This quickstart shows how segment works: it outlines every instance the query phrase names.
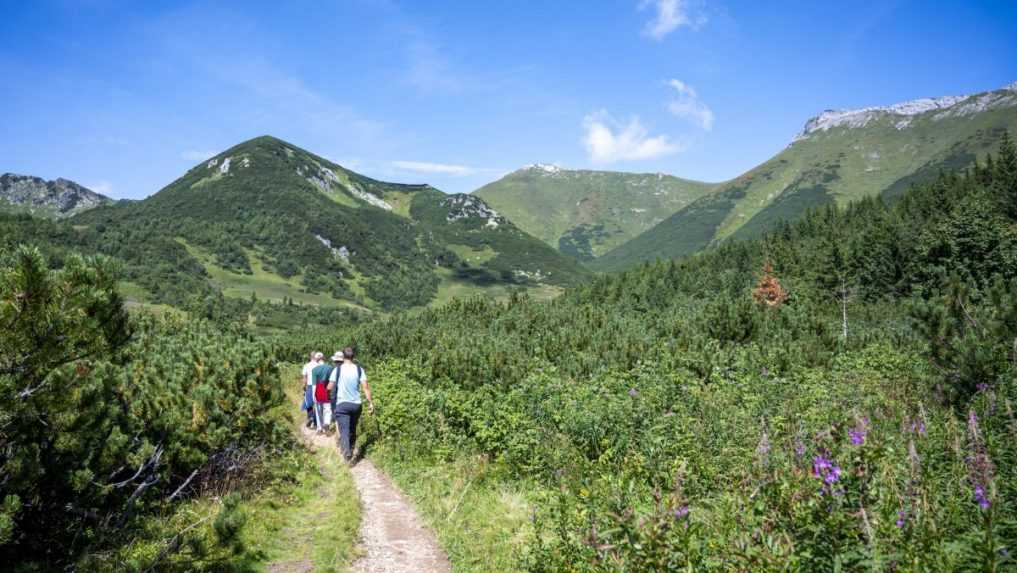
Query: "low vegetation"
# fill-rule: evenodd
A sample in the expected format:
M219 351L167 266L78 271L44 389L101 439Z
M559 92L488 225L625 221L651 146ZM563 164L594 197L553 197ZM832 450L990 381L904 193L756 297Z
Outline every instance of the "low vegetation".
M582 286L548 303L516 297L503 304L475 298L412 316L394 316L336 334L308 335L298 347L357 340L378 377L379 426L388 467L429 467L477 458L489 482L524 491L532 510L532 530L513 567L536 571L755 570L1005 570L1016 565L1011 554L1017 539L1017 427L1014 341L1017 337L1017 212L1017 153L1005 137L999 154L974 168L913 189L891 205L872 198L843 209L823 207L759 240L727 244L695 258L652 264ZM431 493L409 486L435 521L449 508L432 509ZM456 526L466 533L482 526L479 519ZM476 536L479 555L495 546Z

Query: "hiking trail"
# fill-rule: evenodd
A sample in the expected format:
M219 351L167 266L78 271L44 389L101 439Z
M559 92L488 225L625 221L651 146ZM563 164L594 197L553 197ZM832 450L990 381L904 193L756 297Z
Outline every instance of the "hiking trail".
M361 556L353 561L349 570L358 573L449 573L451 569L449 560L438 544L433 534L424 524L412 505L391 481L367 459L361 459L350 471L359 494L362 508L362 519L359 544ZM336 450L335 436L318 435L305 427L301 431L302 438L314 448ZM270 572L287 570L270 567Z

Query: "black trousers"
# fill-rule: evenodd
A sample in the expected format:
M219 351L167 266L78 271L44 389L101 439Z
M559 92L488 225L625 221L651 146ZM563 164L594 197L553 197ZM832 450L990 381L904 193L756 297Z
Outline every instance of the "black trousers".
M350 460L353 455L353 451L356 441L356 432L357 426L362 409L361 405L348 402L342 402L337 404L333 414L336 419L339 431L338 436L339 446L345 459Z

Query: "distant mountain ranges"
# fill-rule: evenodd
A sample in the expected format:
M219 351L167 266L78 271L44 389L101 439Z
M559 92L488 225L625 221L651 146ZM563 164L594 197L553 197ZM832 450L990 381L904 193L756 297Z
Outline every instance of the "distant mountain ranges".
M141 201L114 201L66 179L49 180L7 173L0 177L0 213L29 214L56 222L32 226L8 218L0 246L25 240L103 252L126 261L129 288L138 301L177 303L189 293L211 289L230 295L387 309L424 305L474 293L503 296L516 290L548 295L590 277L590 271L618 271L644 261L689 255L726 240L754 237L815 207L876 196L891 200L913 184L932 179L942 170L963 168L995 146L1002 131L1017 132L1017 83L981 94L916 100L885 107L825 112L809 120L787 148L743 175L724 183L704 183L667 175L567 169L542 163L524 167L469 194L447 195L430 186L387 183L360 175L286 142L267 136L241 143L197 165L161 191Z
M538 165L515 172L474 192L530 233L597 271L621 270L643 261L688 256L722 240L756 237L781 221L794 219L812 208L833 202L841 205L868 196L895 197L912 185L935 177L940 171L966 167L996 145L1003 130L1017 131L1017 82L1000 89L972 95L921 99L888 106L825 112L809 120L787 148L740 177L718 184L701 183L659 174L636 174L573 170Z

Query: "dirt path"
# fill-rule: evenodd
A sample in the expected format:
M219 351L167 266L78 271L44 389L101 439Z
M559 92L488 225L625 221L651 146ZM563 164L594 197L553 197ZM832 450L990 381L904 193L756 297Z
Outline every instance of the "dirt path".
M362 513L361 536L362 556L354 562L351 570L360 573L446 573L452 571L448 559L437 543L432 532L425 526L413 507L387 477L368 460L364 458L350 470L361 498ZM336 448L334 437L319 436L304 428L303 437L316 448Z

